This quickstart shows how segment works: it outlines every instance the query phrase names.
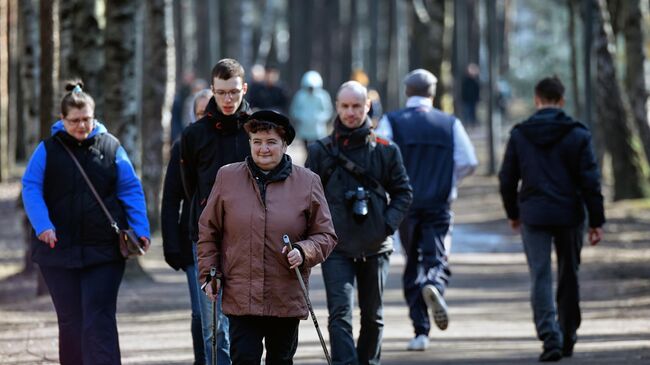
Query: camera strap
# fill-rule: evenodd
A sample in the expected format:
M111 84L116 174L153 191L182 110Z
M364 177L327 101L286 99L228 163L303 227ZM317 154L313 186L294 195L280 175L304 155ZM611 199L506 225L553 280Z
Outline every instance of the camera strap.
M317 141L331 158L334 159L334 163L325 169L322 179L323 186L326 186L330 178L338 165L350 174L360 183L366 188L380 196L382 199L387 200L387 193L379 181L370 175L365 168L357 164L339 151L338 147L332 143L331 137L326 138L327 144L320 140Z

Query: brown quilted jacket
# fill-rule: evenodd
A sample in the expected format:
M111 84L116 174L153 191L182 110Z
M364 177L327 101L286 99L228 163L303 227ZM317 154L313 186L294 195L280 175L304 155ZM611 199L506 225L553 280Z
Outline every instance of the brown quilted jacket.
M333 249L337 241L330 213L319 177L306 168L291 165L291 174L284 180L267 183L265 205L262 200L259 187L245 161L224 166L219 171L206 206L199 221L198 261L200 282L205 282L211 267L216 266L223 274L223 312L229 315L246 315L307 318L308 310L295 271L290 269L286 256L281 253L283 245L282 236L286 233L295 245L299 246L304 256L304 262L299 269L307 287L311 268L325 260Z

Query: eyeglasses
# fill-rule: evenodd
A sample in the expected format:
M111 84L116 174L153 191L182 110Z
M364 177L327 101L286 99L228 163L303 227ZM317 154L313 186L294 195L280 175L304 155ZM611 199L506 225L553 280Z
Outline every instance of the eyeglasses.
M94 120L94 116L87 116L89 117L85 117L74 119L64 119L66 122L72 125L77 126L83 124L81 123L88 125L92 125L92 124Z
M233 89L228 91L224 90L215 90L214 93L217 97L224 99L227 95L228 96L233 99L237 97L241 94L242 90L243 89Z

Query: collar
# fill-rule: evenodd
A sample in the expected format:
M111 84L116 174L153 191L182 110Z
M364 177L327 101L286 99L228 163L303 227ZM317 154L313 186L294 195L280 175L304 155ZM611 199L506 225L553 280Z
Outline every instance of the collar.
M415 107L431 107L433 106L433 102L432 98L428 97L416 96L412 96L407 99L406 103L406 107L410 108Z

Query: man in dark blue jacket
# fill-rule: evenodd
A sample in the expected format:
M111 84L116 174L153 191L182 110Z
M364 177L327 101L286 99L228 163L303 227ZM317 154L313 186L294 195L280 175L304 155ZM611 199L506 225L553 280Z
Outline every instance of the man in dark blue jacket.
M563 356L570 357L577 339L576 332L581 320L579 300L578 271L584 231L585 205L588 215L590 245L596 245L602 238L602 226L605 220L599 173L591 142L591 134L587 128L564 113L564 87L558 77L549 77L541 80L535 87L535 105L538 111L524 122L516 125L512 130L499 176L501 196L511 227L518 232L520 228L532 283L531 301L538 338L544 342L540 361L558 361ZM553 300L551 264L551 243L555 244L558 266L557 310Z
M473 146L459 119L433 107L437 78L429 71L417 68L406 75L404 82L407 99L405 108L387 114L380 120L377 133L396 142L404 157L404 162L413 190L413 202L406 217L399 230L401 242L407 258L403 279L403 288L415 334L406 348L411 351L423 351L428 347L431 324L429 310L437 327L444 331L450 322L444 294L451 274L448 263L451 242L452 218L451 204L457 195L457 185L463 178L472 174L478 165Z

